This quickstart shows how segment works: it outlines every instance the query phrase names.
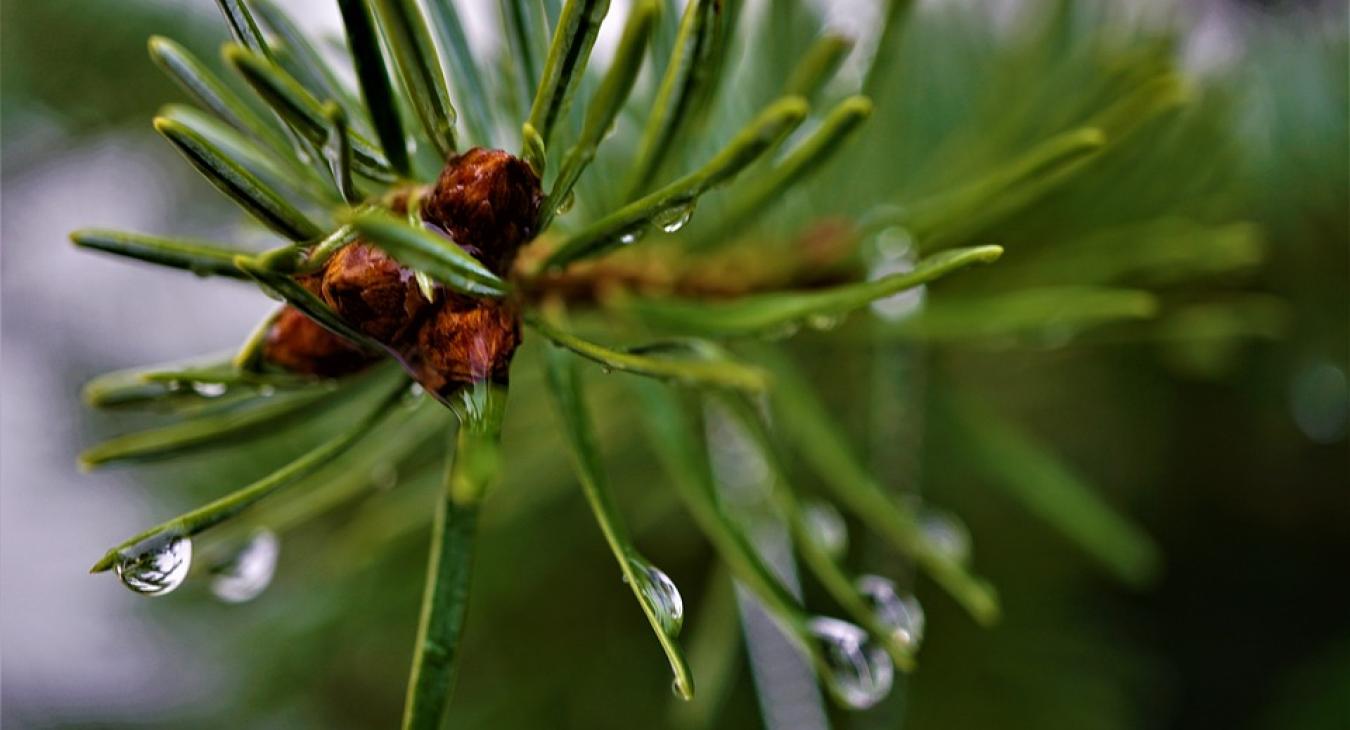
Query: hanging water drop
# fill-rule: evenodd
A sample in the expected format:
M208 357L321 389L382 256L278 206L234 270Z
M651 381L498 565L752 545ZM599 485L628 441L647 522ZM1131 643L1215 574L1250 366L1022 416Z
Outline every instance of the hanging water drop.
M223 383L203 382L195 381L191 383L191 388L197 395L207 398L215 398L224 395L227 391L227 386Z
M802 518L811 537L834 559L839 559L847 552L848 538L847 526L843 517L833 505L823 501L811 501L803 507Z
M573 207L575 200L575 195L573 190L569 190L563 198L557 203L556 212L559 216L568 213Z
M645 226L638 226L619 233L618 242L622 245L630 245L638 241L646 234L646 230Z
M675 233L682 229L691 219L695 209L695 202L691 200L687 202L676 204L657 213L652 219L653 223L667 233Z
M638 583L639 590L652 607L662 631L668 636L673 638L679 635L682 628L684 618L682 597L672 580L662 571L640 557L631 555L629 562Z
M899 645L912 651L917 648L922 639L925 622L925 615L917 599L912 596L900 596L894 583L889 579L875 575L864 575L857 578L856 585L859 592L867 602L879 621L891 630L892 639Z
M842 314L814 314L809 316L806 320L807 325L811 328L820 331L826 331L834 329L841 325L845 321L846 316Z
M886 697L892 687L894 668L891 660L882 647L873 642L863 629L851 623L828 617L815 617L809 621L808 628L826 666L827 674L823 678L837 700L850 709L861 710L871 707Z
M964 564L969 562L971 554L971 536L965 525L954 514L935 508L924 508L918 518L920 528L926 541L941 555L954 562Z
M123 584L131 590L144 595L154 596L165 595L180 586L189 572L192 554L192 542L188 537L171 533L164 533L149 538L121 551L115 564L115 569Z
M258 531L226 562L213 568L210 589L217 598L228 603L240 603L250 601L262 593L270 583L275 571L280 549L280 540L271 530L263 529Z

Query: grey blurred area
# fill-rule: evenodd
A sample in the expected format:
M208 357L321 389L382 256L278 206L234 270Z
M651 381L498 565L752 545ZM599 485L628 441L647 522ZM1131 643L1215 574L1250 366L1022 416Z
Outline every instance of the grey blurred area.
M185 13L179 4L58 2L5 2L3 8L3 194L0 198L3 378L0 384L0 653L3 663L3 726L13 728L55 726L96 717L102 722L133 724L157 710L200 701L227 678L135 596L86 575L89 563L107 545L164 516L166 501L130 487L138 481L128 472L77 473L75 454L107 425L90 417L80 402L80 384L99 371L229 348L270 306L247 287L177 276L78 251L68 241L71 227L84 225L238 240L252 236L222 200L153 134L147 121L160 101L176 97L143 53L149 32L187 30L188 39L213 40L214 9L204 2ZM81 60L80 48L96 62Z

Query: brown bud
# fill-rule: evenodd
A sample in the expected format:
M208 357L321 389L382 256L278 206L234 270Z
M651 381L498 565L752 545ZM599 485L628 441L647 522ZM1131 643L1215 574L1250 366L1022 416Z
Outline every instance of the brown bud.
M520 337L519 319L512 304L477 300L442 290L431 303L422 295L413 272L373 245L359 241L344 247L326 262L323 273L298 279L301 284L321 297L346 322L390 349L427 389L445 398L459 385L487 379L504 380ZM503 151L475 148L451 159L421 204L422 217L491 269L503 276L509 270L519 248L532 239L542 197L538 176L524 161ZM270 361L297 372L331 374L360 368L329 359L360 351L289 309L284 320L270 333L267 354ZM383 203L398 212L406 210L410 191L396 190Z
M447 232L455 242L499 275L508 271L520 247L534 236L542 195L539 179L531 167L521 159L501 150L474 148L450 160L421 206L423 219Z
M267 361L299 374L327 377L335 377L359 371L371 363L371 357L341 337L325 329L294 308L286 307L268 332L263 353Z
M452 296L440 303L438 310L423 323L418 333L419 379L428 390L444 395L454 386L488 379L502 381L506 379L513 354L520 342L521 336L517 313L509 303Z
M360 241L343 248L328 262L322 278L321 294L323 298L344 320L378 341L393 346L410 333L419 314L428 303L419 290L412 270L404 267L379 249Z

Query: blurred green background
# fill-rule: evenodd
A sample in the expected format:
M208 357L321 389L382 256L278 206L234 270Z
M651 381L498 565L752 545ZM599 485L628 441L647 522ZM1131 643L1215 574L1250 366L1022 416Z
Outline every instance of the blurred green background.
M897 350L892 368L850 332L808 333L792 345L839 418L890 481L921 481L925 496L961 515L974 537L975 566L999 586L1006 616L994 629L979 629L930 583L916 586L930 619L919 670L874 711L829 716L836 728L1350 728L1350 454L1346 436L1350 324L1350 200L1345 9L1338 3L1209 2L1161 9L1182 26L1165 52L1181 61L1202 91L1190 139L1160 139L1152 155L1105 162L1099 174L1015 215L991 232L1013 252L1174 207L1209 222L1244 220L1260 229L1265 261L1165 289L1164 299L1194 317L1159 328ZM80 447L127 425L79 405L79 384L103 370L231 347L269 306L264 298L228 282L201 282L73 252L64 233L84 224L254 240L258 237L152 133L147 120L162 103L182 96L145 57L146 36L167 33L210 60L225 32L212 3L3 0L0 33L3 146L3 489L0 494L3 725L7 727L392 727L399 715L422 581L430 484L406 483L287 536L275 585L254 603L224 606L192 582L171 597L147 602L84 570L108 543L255 474L258 465L212 460L77 476L73 457ZM667 670L576 488L548 405L515 402L506 446L517 454L486 518L460 678L452 709L458 727L758 727L766 724L723 574L672 498L623 411L623 392L595 374L606 456L640 544L680 584L688 615L684 640L713 671L693 707L676 707ZM942 172L927 154L947 137L981 138L982 123L1010 113L997 90L1066 87L1081 59L1069 47L1011 51L1044 10L1026 2L950 10L961 3L924 3L891 87L914 135L861 143ZM1125 588L997 486L997 470L970 452L950 406L953 396L975 401L1044 444L1156 538L1164 568L1153 586ZM1208 320L1184 304L1237 293L1275 304L1277 325ZM856 529L852 560L894 573L904 570ZM333 31L329 3L285 3L321 33ZM976 292L1002 284L1001 264L950 286ZM882 427L863 386L894 396ZM528 347L519 366L527 383L539 370ZM925 190L926 177L904 172L904 188ZM1072 31L1087 36L1116 30L1082 24ZM1061 113L1052 93L1039 113Z

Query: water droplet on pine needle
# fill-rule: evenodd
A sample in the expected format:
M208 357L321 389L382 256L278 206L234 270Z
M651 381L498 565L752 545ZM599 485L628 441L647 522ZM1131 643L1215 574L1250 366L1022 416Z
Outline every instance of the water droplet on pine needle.
M257 532L226 562L212 570L214 576L209 588L218 599L230 603L240 603L249 601L257 597L268 587L275 572L280 549L280 541L273 531L264 529Z
M646 233L646 227L643 225L621 232L618 237L618 242L622 245L630 245L641 239Z
M199 382L191 382L191 389L200 396L207 398L214 398L222 396L227 392L227 386L223 383Z
M173 591L185 580L191 564L192 544L190 537L169 533L154 536L121 551L114 565L117 574L125 586L136 593L151 596L163 595Z
M917 648L922 639L925 623L925 615L917 599L912 596L900 596L894 583L889 579L875 575L864 575L857 578L856 585L859 592L875 614L878 621L890 629L894 641L901 646L913 650Z
M951 561L962 564L968 563L971 555L971 537L968 529L961 520L947 511L934 508L924 508L919 514L919 525L926 541L938 552Z
M677 637L682 629L684 617L684 610L682 598L674 582L662 571L644 559L633 555L628 560L637 581L639 590L652 606L658 623L663 633L672 638Z
M892 687L894 668L890 658L880 646L871 640L865 630L851 623L828 617L815 617L809 621L808 628L826 664L827 674L822 678L839 701L849 708L858 710L867 709L885 698Z
M556 212L560 215L568 213L574 205L575 201L575 195L574 191L569 190L565 196L559 201L556 207Z
M833 558L838 559L846 553L848 545L848 534L846 522L838 510L831 504L821 501L811 501L803 507L802 516L806 529L823 550Z
M687 202L678 204L661 211L653 217L653 223L667 233L675 233L682 229L691 219L695 209L695 202L691 200Z
M826 331L834 329L841 325L845 321L846 316L842 314L815 314L807 317L806 324L812 329L820 331Z

